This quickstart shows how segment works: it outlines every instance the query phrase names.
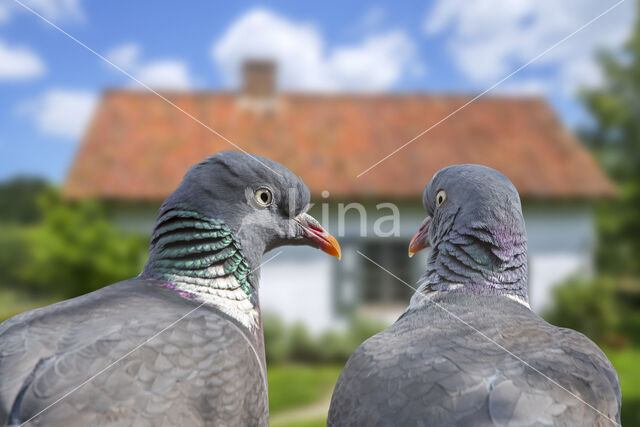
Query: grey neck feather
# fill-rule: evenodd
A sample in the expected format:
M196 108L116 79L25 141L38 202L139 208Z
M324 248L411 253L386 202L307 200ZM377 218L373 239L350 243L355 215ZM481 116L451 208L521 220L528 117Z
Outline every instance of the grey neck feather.
M218 308L252 330L260 327L260 316L257 286L258 277L252 271L239 243L228 226L221 221L207 217L195 211L182 207L176 207L162 212L155 226L150 245L150 256L142 274L143 277L153 278L164 282L163 286L173 289L182 296Z
M411 306L420 303L424 296L432 298L444 292L460 292L479 295L495 294L507 296L528 306L527 275L527 251L526 234L516 230L492 230L481 225L459 229L452 229L442 237L432 249L425 273L420 280L418 290L411 299Z

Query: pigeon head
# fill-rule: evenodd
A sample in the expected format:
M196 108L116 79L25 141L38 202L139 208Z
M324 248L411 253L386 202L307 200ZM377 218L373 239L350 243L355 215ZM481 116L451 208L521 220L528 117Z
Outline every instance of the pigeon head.
M498 171L481 165L465 164L449 166L437 172L428 183L423 194L423 203L428 215L411 241L409 247L409 257L426 247L432 247L426 278L433 283L442 282L499 288L511 287L526 288L526 231L518 192L508 178Z
M486 234L487 239L494 240L499 239L506 232L525 233L525 229L518 192L508 178L498 171L481 165L465 164L449 166L438 171L429 182L423 193L423 205L428 214L419 231L412 240L409 251L410 256L421 249L435 245L451 232L469 229L476 229Z
M236 152L220 152L191 167L176 190L164 203L159 215L177 207L184 207L221 222L228 226L234 238L238 240L247 257L256 267L264 252L283 245L306 245L318 248L331 255L340 257L341 251L336 239L323 229L315 219L306 213L311 193L301 179L281 164L261 156Z

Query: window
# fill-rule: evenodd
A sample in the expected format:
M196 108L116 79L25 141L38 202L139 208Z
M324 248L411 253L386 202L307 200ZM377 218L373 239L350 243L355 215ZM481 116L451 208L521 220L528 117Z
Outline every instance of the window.
M385 305L407 304L415 291L405 284L366 259L362 259L359 286L361 303L368 305L378 304ZM407 243L404 239L400 241L386 240L378 242L367 242L363 244L361 252L410 285L414 287L419 275L414 272L414 267L407 255Z

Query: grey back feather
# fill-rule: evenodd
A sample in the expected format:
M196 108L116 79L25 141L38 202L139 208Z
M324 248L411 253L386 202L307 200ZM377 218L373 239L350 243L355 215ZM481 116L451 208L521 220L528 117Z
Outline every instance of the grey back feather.
M432 303L407 312L392 326L363 343L349 359L334 390L328 421L331 426L401 426L499 425L518 426L541 425L613 425L611 419L619 422L621 397L617 374L605 356L593 342L580 333L550 325L524 306L505 297L467 295L459 293L451 293L438 301L442 306L535 368L530 368L486 338ZM545 375L566 389L552 383Z
M202 306L178 322L174 323L199 305L151 280L132 279L80 297L14 317L0 326L0 423L23 422L44 411L30 423L37 425L85 426L90 425L266 425L268 421L266 373L258 355L257 340L231 318L212 307ZM107 369L114 362L133 350L131 354Z

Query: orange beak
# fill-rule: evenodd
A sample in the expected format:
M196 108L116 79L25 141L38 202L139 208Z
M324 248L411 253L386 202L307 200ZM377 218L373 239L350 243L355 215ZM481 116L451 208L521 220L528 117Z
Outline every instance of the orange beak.
M330 255L341 259L341 249L339 244L336 239L323 228L318 221L306 213L302 213L293 219L303 228L307 238L313 242L317 248Z
M408 256L411 258L417 252L430 246L429 238L428 237L429 227L432 219L431 216L427 216L421 225L417 233L413 237L410 242L408 250Z

